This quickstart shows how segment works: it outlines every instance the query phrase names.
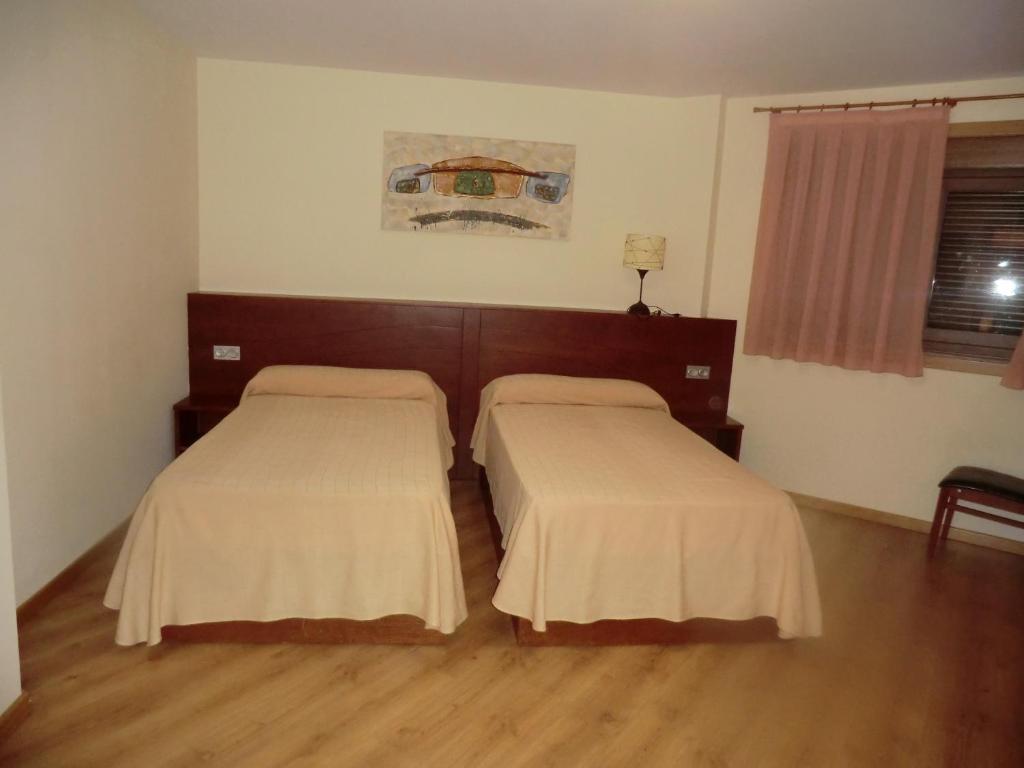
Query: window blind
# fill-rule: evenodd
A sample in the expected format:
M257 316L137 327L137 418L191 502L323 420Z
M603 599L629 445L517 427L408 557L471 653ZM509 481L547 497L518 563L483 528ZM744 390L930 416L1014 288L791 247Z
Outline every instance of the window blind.
M1020 189L1004 191L949 191L947 195L928 317L928 328L1016 336L1024 330L1024 184Z

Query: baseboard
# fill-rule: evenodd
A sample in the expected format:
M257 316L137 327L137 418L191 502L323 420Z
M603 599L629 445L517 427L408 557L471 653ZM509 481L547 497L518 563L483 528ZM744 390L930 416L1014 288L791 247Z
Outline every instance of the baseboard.
M106 553L108 548L117 546L124 537L129 520L126 520L107 534L88 550L65 568L33 595L17 607L17 624L19 628L27 621L36 615L47 604L63 592L94 562Z
M835 513L918 532L927 535L931 527L931 521L923 520L855 505L788 491L787 492L797 505L828 512ZM1024 555L1024 542L953 527L949 532L949 539L1019 555Z
M23 723L28 716L30 711L30 698L27 691L23 691L0 716L0 743L2 743Z

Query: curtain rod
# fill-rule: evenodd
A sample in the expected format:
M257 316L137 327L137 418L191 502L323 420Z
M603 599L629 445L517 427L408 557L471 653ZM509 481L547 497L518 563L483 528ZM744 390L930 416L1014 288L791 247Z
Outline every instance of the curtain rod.
M766 112L778 113L790 111L798 112L805 111L843 110L882 107L907 106L933 106L941 104L953 107L962 102L1013 99L1024 98L1024 93L955 97L943 97L928 99L922 99L829 104L761 107L753 107L753 113Z

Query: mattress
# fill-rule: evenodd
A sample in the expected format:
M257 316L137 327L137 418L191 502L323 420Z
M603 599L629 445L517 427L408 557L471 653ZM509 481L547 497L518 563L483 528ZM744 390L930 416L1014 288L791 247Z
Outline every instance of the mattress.
M117 644L159 643L162 626L223 621L272 621L285 618L341 618L368 620L399 613L422 617L425 627L449 634L467 616L446 472L451 463L451 444L443 398L371 397L372 387L355 397L279 393L280 388L246 394L239 407L158 476L140 503L133 518L103 602L120 612L116 637Z

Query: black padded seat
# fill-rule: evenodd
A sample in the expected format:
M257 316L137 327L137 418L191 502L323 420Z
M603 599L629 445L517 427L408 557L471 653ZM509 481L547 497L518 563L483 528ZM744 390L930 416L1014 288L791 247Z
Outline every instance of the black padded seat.
M943 488L954 487L970 489L998 496L1013 501L1024 503L1024 478L1020 478L1006 474L972 466L960 466L950 471L938 485Z

